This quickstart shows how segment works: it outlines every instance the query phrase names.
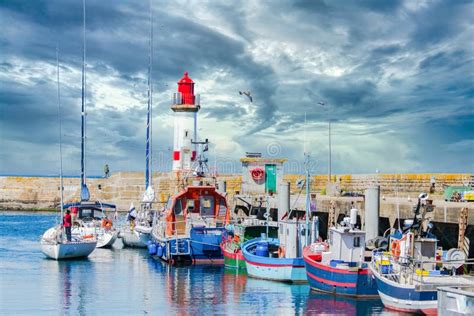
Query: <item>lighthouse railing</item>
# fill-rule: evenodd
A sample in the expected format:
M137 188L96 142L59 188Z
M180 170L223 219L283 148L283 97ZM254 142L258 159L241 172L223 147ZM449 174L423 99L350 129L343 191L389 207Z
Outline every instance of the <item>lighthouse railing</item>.
M200 103L200 96L199 94L193 95L195 94L186 93L184 94L180 92L176 92L174 93L173 94L173 104L178 105L188 104L191 105L199 105Z

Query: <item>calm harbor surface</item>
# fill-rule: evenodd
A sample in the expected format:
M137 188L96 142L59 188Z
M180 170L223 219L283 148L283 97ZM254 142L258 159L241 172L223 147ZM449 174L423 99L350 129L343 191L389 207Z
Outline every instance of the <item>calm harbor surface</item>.
M122 249L121 242L117 242L112 249L96 249L88 259L58 262L46 259L39 249L39 236L58 220L58 215L49 213L0 212L0 314L6 315L17 314L78 314L82 315L125 314L131 315L140 314L208 314L234 315L239 314L267 314L290 315L294 314L359 315L375 314L380 315L395 315L384 309L380 300L359 300L339 297L311 292L308 285L292 285L248 278L219 266L172 267L149 258L146 250Z

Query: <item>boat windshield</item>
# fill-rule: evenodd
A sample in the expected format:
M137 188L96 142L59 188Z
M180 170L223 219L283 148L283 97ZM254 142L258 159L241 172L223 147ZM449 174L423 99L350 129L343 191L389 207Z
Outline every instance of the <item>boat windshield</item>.
M214 216L215 203L214 198L213 196L201 196L200 199L200 212L201 216L205 217Z
M175 203L174 210L175 215L181 215L181 214L183 210L182 204L182 200L181 199L177 199Z

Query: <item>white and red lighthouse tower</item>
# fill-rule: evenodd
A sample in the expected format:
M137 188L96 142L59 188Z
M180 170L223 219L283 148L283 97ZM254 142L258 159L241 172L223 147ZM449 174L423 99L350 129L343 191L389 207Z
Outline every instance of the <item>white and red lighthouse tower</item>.
M192 163L196 158L196 147L191 141L197 141L197 114L200 108L200 100L199 95L194 94L194 81L189 77L186 71L184 75L178 83L178 92L174 93L172 109L174 113L174 130L173 153L173 171L190 170L192 167Z

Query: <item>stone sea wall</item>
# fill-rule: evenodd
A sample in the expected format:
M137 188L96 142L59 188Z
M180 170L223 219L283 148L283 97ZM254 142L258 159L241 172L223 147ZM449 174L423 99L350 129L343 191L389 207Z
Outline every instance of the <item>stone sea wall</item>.
M370 185L377 184L381 186L382 210L394 210L394 196L403 197L404 201L398 202L404 212L410 212L412 202L407 198L415 198L420 191L429 192L433 176L435 180L434 195L435 199L442 200L442 195L445 185L462 185L468 183L473 175L467 173L463 174L388 174L366 175L334 175L332 181L337 182L341 191L362 192ZM60 202L59 178L52 177L0 176L0 209L38 210L55 208ZM127 211L132 201L135 205L139 205L140 198L145 189L143 172L120 172L112 174L109 178L92 178L87 180L92 199L115 203L121 211ZM154 173L153 178L153 185L156 192L158 201L165 202L168 196L176 191L176 181L172 173ZM223 174L218 176L218 180L226 181L230 203L234 194L242 192L242 176L238 174ZM67 203L76 200L80 194L80 178L64 178L64 198ZM327 181L327 175L317 175L312 178L311 191L317 193L323 207L329 198L324 195ZM291 192L294 197L306 193L296 186L297 181L305 177L301 175L286 174L283 180L290 183ZM356 198L334 198L341 204L341 209L346 207L345 203L361 200ZM457 204L443 203L442 208L460 208L463 204L470 205L473 203ZM384 203L388 207L383 207Z

